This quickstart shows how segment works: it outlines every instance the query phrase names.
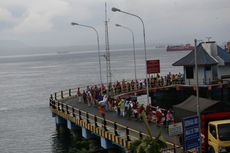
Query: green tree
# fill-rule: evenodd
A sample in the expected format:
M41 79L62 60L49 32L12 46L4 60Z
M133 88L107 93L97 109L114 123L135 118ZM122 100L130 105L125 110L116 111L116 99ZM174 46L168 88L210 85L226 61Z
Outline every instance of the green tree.
M161 133L161 130L158 134L154 139L152 135L151 129L147 121L145 111L144 113L143 111L142 116L146 130L147 130L148 136L139 139L133 142L130 149L131 153L160 153L161 151L161 149L165 148L167 146L163 137Z

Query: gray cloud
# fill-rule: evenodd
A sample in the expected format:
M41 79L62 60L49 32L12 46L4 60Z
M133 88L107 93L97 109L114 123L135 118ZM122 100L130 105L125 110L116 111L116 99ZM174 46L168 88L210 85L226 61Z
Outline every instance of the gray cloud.
M134 30L136 42L142 42L142 27L140 22L136 18L120 13L111 12L111 7L117 7L126 11L137 14L143 18L146 28L146 35L147 41L151 43L160 42L167 42L171 43L182 42L191 42L195 38L203 39L207 36L210 36L217 41L228 41L230 33L230 16L230 0L224 0L152 0L107 0L108 8L108 15L110 20L109 27L110 43L130 43L130 34L114 26L115 23L126 25ZM93 26L97 28L99 32L101 45L104 41L104 0L45 0L9 0L0 2L0 40L8 39L6 40L19 40L25 43L34 46L47 46L51 45L55 46L62 45L79 45L96 44L94 31L81 27L71 27L70 22L74 21L79 23Z

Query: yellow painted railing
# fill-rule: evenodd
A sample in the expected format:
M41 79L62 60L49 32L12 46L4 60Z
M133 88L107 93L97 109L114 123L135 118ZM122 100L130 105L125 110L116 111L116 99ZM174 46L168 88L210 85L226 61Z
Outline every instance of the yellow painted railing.
M129 127L112 121L79 109L70 105L66 104L65 101L72 99L77 98L77 96L72 94L77 92L73 90L64 90L66 91L62 91L55 94L54 99L50 98L50 110L57 115L67 120L69 120L73 123L81 127L83 127L96 134L100 136L104 137L113 142L125 148L129 149L132 142L138 139L148 136L147 134L140 131L138 131ZM180 146L178 146L172 143L168 142L165 143L167 143L169 147L180 148ZM73 91L75 92L70 92Z

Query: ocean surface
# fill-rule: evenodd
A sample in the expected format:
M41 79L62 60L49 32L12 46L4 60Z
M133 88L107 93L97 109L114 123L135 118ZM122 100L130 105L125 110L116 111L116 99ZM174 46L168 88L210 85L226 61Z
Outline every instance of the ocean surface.
M70 141L68 137L62 136L57 132L54 119L51 114L48 107L48 99L51 93L65 89L80 87L90 84L100 84L99 73L98 56L97 51L53 52L43 50L42 53L33 53L28 52L21 54L17 51L17 55L4 53L4 57L0 55L0 153L63 153L67 151L68 147L66 143ZM124 79L129 80L134 79L133 53L132 49L119 49L115 50L111 50L111 63L112 81L115 81ZM168 52L164 49L147 48L147 59L160 59L161 75L165 75L169 73L183 73L183 67L173 67L171 64L190 52ZM145 77L145 73L144 52L142 48L136 49L137 77L140 79ZM106 71L105 60L102 56L102 72L103 82L106 83Z

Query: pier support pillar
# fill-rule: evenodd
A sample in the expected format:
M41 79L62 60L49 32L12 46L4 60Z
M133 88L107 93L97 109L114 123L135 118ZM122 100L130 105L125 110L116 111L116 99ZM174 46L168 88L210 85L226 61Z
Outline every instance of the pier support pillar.
M101 145L102 148L107 149L114 148L117 146L113 144L112 141L109 140L103 137L100 137Z
M66 124L66 120L63 118L59 116L56 116L55 119L56 124L58 125L62 124Z
M82 135L83 137L89 139L87 138L91 138L95 136L91 133L92 132L87 129L82 127Z
M56 117L56 114L52 112L52 117Z
M69 120L67 120L67 125L68 129L73 130L73 129L77 129L78 127L78 126L74 124L74 123Z

